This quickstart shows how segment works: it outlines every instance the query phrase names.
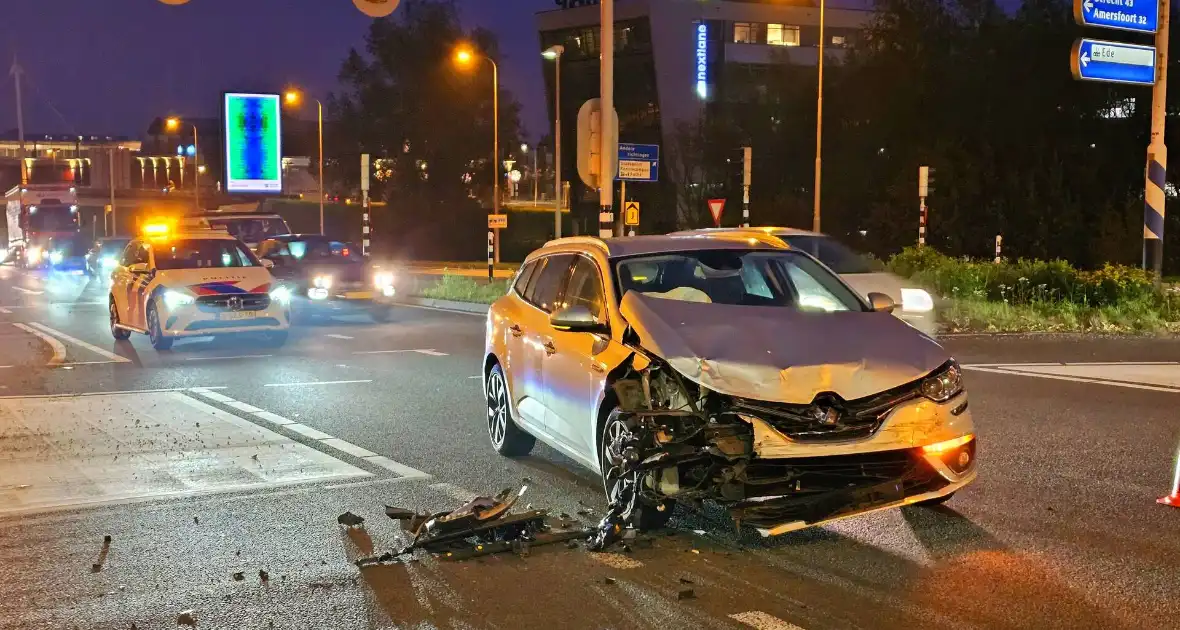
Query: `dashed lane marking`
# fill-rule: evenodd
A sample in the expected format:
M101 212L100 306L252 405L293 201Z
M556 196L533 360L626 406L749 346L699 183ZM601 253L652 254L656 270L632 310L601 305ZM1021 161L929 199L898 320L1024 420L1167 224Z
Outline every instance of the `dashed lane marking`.
M185 358L185 361L200 361L223 360L249 359L268 358L274 356L270 354L256 354L254 355L243 355L221 356L213 356L191 357Z
M331 338L339 339L344 340L351 340L355 337L339 334L332 334L327 334L324 336Z
M283 416L266 411L210 390L223 388L213 388L199 387L186 390L196 395L246 412L258 419L287 429L318 442L326 448L350 455L370 464L397 474L400 478L415 479L432 479L430 475L359 446L300 423L295 422ZM468 498L475 496L473 492Z
M66 398L135 394L148 394L172 392L195 392L199 390L206 392L205 396L220 395L210 390L223 390L229 388L226 386L209 386L193 388L163 388L136 390L122 390L60 394L36 394L0 396L0 399L43 399Z
M759 611L750 611L729 615L729 617L740 623L758 630L803 630L801 627L773 616L767 613Z
M58 365L64 363L66 358L66 350L64 345L60 340L23 323L15 322L12 324L18 328L36 336L48 344L53 352L53 356L49 362L49 366Z
M264 387L291 387L314 386L329 385L356 384L373 383L372 379L367 379L363 380L348 380L326 381L303 382L289 383L275 383L265 384Z
M1061 364L1050 364L963 365L964 369L982 372L1105 385L1161 392L1180 393L1180 371L1175 370L1180 364L1172 363L1143 363Z
M18 286L14 286L10 288L12 288L23 293L30 295L42 295L44 291L33 290Z
M438 357L445 356L450 356L446 353L439 352L433 349L403 349L399 350L382 350L360 351L355 351L351 354L357 355L380 354L411 353L417 353L425 355Z
M38 322L31 322L30 325L48 334L54 335L64 341L72 343L113 361L124 363L132 363L131 359L119 355L84 341L71 336L63 332L56 330Z

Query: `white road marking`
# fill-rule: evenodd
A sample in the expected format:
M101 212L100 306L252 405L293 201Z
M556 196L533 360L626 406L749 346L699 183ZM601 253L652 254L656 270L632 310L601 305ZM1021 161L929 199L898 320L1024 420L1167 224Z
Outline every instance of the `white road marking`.
M324 336L331 338L339 339L344 340L351 340L355 337L345 335L337 334L327 334Z
M66 358L66 350L64 345L58 339L22 323L14 322L13 325L40 338L50 346L54 356L49 360L49 365L57 365L63 363Z
M466 377L470 380L471 379L481 379L484 377L481 375L474 375L476 376L472 376Z
M198 387L186 391L246 412L261 420L281 426L320 443L324 446L360 459L373 465L390 471L400 476L399 478L412 478L431 479L431 475L410 467L351 443L303 424L295 422L280 415L269 412L221 394L208 390L225 388L206 388Z
M476 493L460 486L446 482L430 483L430 487L438 490L459 501L466 502L478 496Z
M265 384L264 387L294 387L311 386L328 385L351 384L361 384L373 382L371 378L364 380L348 380L326 381L307 382L287 383L277 383Z
M414 353L417 353L432 356L449 356L448 354L439 352L433 349L403 349L399 350L383 350L361 351L355 351L351 354L359 355L374 354Z
M108 505L162 498L264 489L309 482L372 478L372 473L177 391L129 395L103 393L84 400L72 395L0 400L0 431L10 435L36 436L0 443L0 476L6 487L0 490L0 514L17 514L92 505Z
M183 392L199 390L204 390L227 389L227 386L208 386L210 387L190 388L164 388L137 390L122 390L60 394L42 394L22 395L2 396L1 399L42 399L65 398L134 394L145 394L175 392Z
M132 360L71 336L63 332L56 330L38 322L31 322L32 326L37 328L42 331L55 336L63 340L74 344L114 361L124 363L130 363Z
M363 458L376 456L377 454L354 444L338 438L321 439L321 443L359 458Z
M222 356L192 357L185 358L186 361L197 361L220 360L248 359L261 358L268 358L274 356L270 354L258 354L256 355L244 355Z
M44 291L35 290L31 290L23 287L17 286L13 286L12 288L23 293L30 295L42 295Z
M58 367L90 366L93 365L102 365L121 364L121 361L105 360L103 361L91 361L73 362L69 362L58 364Z
M334 437L311 427L298 423L294 423L284 426L288 429L311 439L319 441L329 439Z
M983 372L1077 382L1082 383L1106 385L1152 391L1180 393L1180 370L1174 369L1170 370L1157 368L1176 368L1180 364L1166 363L1149 364L1141 363L1128 363L1124 364L1016 364L994 365L964 365L964 369ZM1139 379L1134 381L1119 378L1122 374ZM1096 371L1103 376L1094 376L1095 370L1086 368L1103 368ZM1110 369L1117 366L1127 368L1123 371Z
M801 627L773 616L767 613L759 611L749 611L728 616L738 622L758 630L803 630Z

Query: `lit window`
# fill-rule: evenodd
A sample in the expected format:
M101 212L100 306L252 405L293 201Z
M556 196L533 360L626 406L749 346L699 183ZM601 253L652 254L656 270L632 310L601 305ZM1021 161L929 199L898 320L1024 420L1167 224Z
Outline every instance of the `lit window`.
M756 43L756 31L753 24L749 23L734 23L734 34L733 41L736 43Z
M792 26L780 24L767 24L767 44L771 45L786 46L798 46L800 42L800 30L798 26Z
M846 46L846 40L845 36L840 35L836 35L831 38L831 44L835 46Z

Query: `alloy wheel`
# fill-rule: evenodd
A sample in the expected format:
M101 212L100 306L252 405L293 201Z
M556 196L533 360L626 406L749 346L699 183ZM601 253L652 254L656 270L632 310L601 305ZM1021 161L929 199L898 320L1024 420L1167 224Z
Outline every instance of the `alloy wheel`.
M489 436L494 446L498 448L503 445L507 429L508 415L508 403L506 389L502 375L497 369L489 374L487 389L488 417L488 424Z

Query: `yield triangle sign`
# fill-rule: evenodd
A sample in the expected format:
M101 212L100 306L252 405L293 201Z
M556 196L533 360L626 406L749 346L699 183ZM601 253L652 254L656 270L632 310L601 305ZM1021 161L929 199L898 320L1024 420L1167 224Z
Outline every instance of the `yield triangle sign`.
M720 220L726 201L725 199L711 199L707 201L709 210L714 220L716 226L720 227Z

